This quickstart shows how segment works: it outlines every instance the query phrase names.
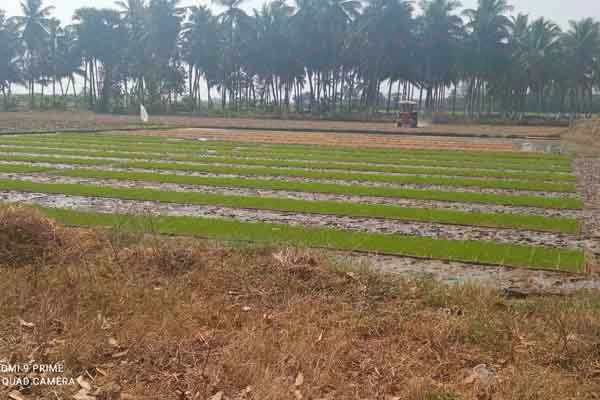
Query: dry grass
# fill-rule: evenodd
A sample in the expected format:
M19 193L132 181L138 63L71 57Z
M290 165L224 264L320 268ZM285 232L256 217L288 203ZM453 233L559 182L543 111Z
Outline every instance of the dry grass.
M81 251L81 246L87 244L87 240L82 242L83 237L74 238L70 230L60 226L50 219L45 217L36 209L27 209L11 206L2 206L0 210L0 258L2 265L15 267L30 266L38 267L48 264L61 264L73 259L77 259Z
M573 127L569 131L562 135L562 139L569 150L584 154L590 154L597 155L600 150L600 118L590 119L577 121Z
M44 250L46 264L39 266L37 249L29 259L22 251L18 269L13 262L1 267L0 296L0 360L15 362L54 362L64 360L68 376L86 375L99 399L221 399L338 399L405 399L409 400L502 399L593 399L600 390L600 294L511 300L492 290L477 286L442 287L426 279L409 280L333 264L325 255L305 250L226 246L221 244L181 239L144 238L119 231L101 232L61 228L27 208L1 212L3 232L27 231L26 242ZM79 387L33 387L24 398L68 399ZM10 243L17 246L20 236L15 236Z

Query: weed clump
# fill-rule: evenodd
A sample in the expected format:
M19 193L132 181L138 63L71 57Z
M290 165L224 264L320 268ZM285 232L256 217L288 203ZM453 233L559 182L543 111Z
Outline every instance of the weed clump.
M52 220L43 216L41 212L34 208L27 208L15 206L0 207L0 262L9 266L31 265L45 262L48 257L55 253L56 249L62 246L63 241L56 223Z

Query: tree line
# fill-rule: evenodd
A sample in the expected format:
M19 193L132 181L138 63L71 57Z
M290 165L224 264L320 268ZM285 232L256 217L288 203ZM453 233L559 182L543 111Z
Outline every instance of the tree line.
M223 11L218 13L205 6L180 7L178 0L119 0L111 10L85 7L75 11L72 24L64 26L40 0L23 0L21 15L8 17L0 9L0 90L7 105L15 84L28 87L31 106L36 106L36 93L51 94L53 104L69 94L83 96L91 109L107 112L118 112L135 109L141 102L154 111L200 111L203 107L233 110L263 109L284 112L316 112L395 109L401 100L414 99L428 112L451 108L455 113L457 96L461 98L461 111L472 118L491 111L516 115L533 102L536 111L545 112L552 103L562 111L588 112L593 109L593 91L600 86L600 23L590 18L571 22L565 31L547 18L532 19L526 14L511 15L512 7L504 0L479 0L476 8L461 11L458 0L421 0L417 6L406 0L315 0L272 0L250 14L240 8L242 0L217 0ZM202 102L200 92L209 100Z

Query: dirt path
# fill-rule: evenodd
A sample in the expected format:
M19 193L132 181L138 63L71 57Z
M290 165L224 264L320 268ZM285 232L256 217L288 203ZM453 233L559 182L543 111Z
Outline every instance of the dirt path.
M396 128L392 122L373 122L339 121L250 118L226 118L187 116L151 116L150 123L154 125L163 125L177 127L196 127L236 129L234 128L280 130L290 129L295 130L336 130L342 132L346 132L354 130L369 132L433 134L460 134L514 136L537 136L544 137L560 135L566 129L559 127L500 126L484 125L432 125L415 130ZM45 111L35 111L33 112L0 112L0 132L31 131L82 130L142 128L138 115L122 115L100 114L84 111L75 112Z
M582 234L596 243L600 243L600 157L590 157L578 156L574 162L574 170L579 179L580 192L582 193L582 199L584 203L584 212ZM588 249L590 258L590 269L595 273L600 273L600 250L596 247Z

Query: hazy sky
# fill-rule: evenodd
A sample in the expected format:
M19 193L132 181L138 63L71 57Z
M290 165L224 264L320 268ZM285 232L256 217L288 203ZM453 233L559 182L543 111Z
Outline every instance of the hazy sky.
M586 17L593 17L600 21L600 0L508 0L515 8L515 12L527 12L536 17L541 16L552 19L560 25L565 27L570 19L580 19ZM44 4L55 6L54 14L64 23L69 23L75 9L85 6L106 7L113 7L114 0L45 0ZM0 9L5 9L8 15L15 15L20 13L20 0L3 0L0 4ZM257 8L265 1L261 0L246 0L242 7L250 11L253 8ZM211 4L211 0L182 0L181 4L185 6L197 4ZM462 2L465 7L472 7L476 4L477 0L463 0Z

